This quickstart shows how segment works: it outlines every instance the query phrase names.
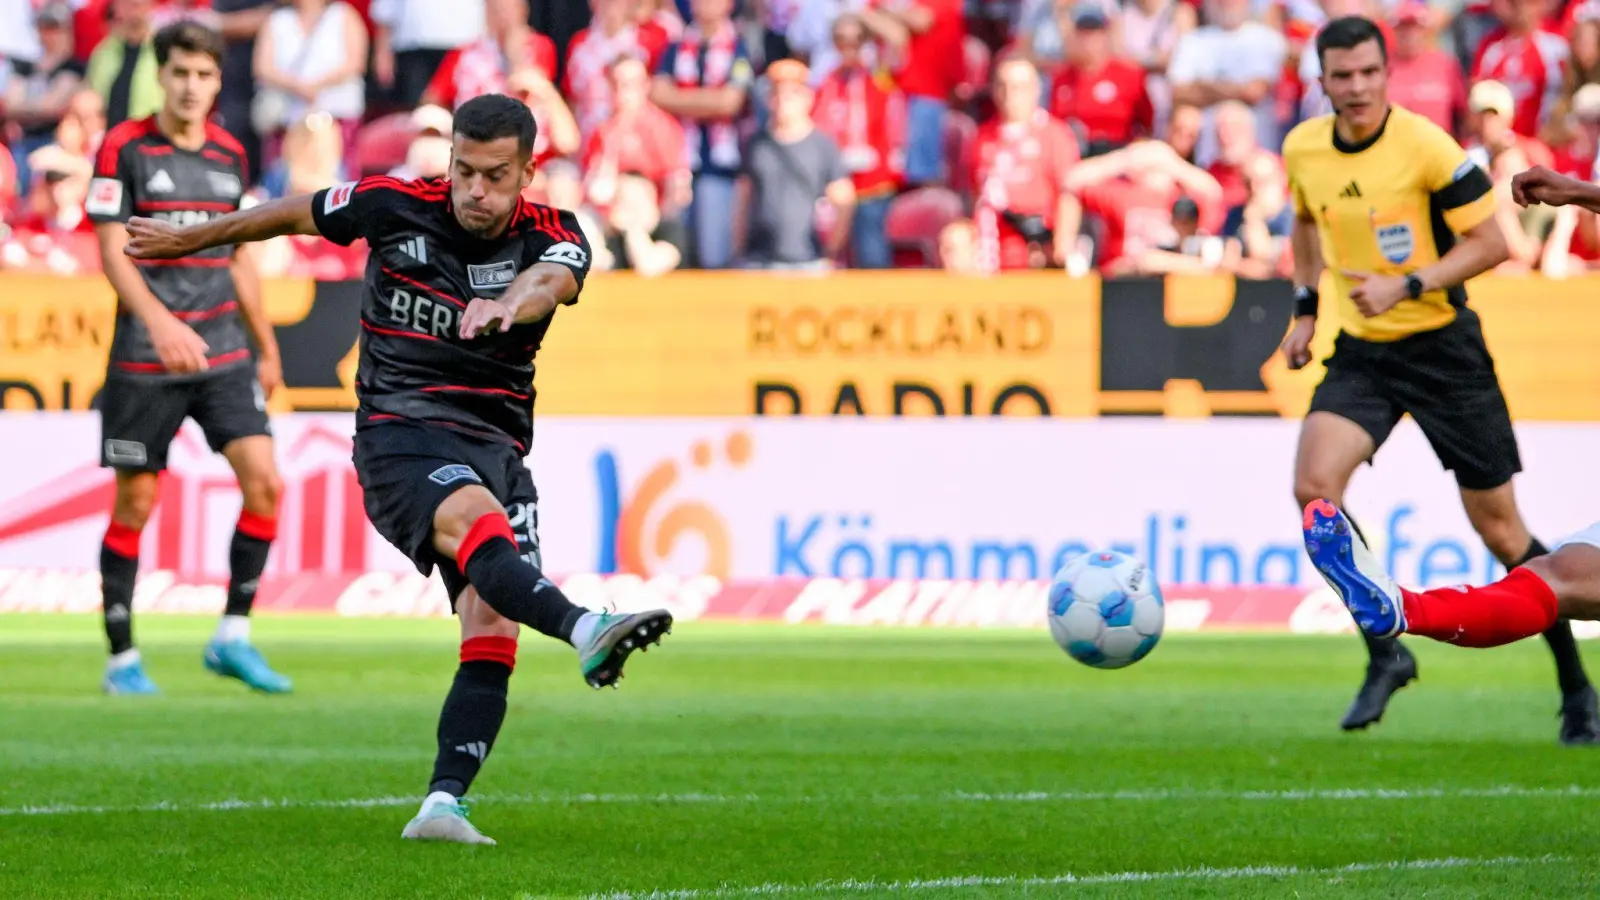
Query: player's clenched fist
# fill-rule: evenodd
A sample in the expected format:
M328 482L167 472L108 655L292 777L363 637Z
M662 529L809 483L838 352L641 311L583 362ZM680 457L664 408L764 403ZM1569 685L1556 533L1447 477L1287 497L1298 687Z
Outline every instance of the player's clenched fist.
M172 374L188 374L208 369L207 353L209 348L205 341L188 325L167 314L164 318L148 323L147 327L152 343L164 367Z
M124 251L128 256L138 259L175 259L185 256L194 251L184 236L182 229L168 222L150 218L132 217L127 224L129 239Z
M469 340L493 330L504 332L509 330L515 322L514 314L510 307L498 300L483 298L477 298L471 301L462 315L460 325L460 335L462 339Z
M1583 182L1541 166L1536 166L1515 176L1512 181L1512 193L1514 201L1521 206L1540 204L1559 207L1572 203L1578 195Z

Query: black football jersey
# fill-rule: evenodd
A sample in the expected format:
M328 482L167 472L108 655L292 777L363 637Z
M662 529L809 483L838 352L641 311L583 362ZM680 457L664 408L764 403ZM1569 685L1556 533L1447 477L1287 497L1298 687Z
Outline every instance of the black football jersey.
M322 236L343 246L364 238L370 247L361 314L362 331L357 379L357 428L395 418L433 423L528 450L532 436L534 357L554 317L465 340L459 337L460 316L473 298L498 298L519 274L542 262L569 267L581 288L589 267L590 249L573 214L521 200L506 230L498 238L484 239L462 229L452 210L448 181L407 181L377 175L317 192L312 201L315 223Z
M195 152L177 147L159 130L155 117L127 121L110 130L103 140L85 205L86 214L96 223L125 222L134 215L165 220L181 226L201 222L238 210L247 180L245 152L236 140L218 126L207 123L206 143ZM248 363L251 354L230 268L234 249L227 245L175 260L143 260L135 261L152 293L180 320L191 326L208 345L209 370L186 378L205 377L231 365ZM140 319L119 307L110 355L110 372L150 377L178 378L167 374Z

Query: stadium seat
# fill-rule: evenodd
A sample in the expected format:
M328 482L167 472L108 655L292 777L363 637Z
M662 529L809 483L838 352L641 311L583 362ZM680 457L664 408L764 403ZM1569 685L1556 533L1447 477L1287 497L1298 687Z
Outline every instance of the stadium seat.
M355 156L360 176L386 173L405 162L408 149L418 130L409 111L384 116L364 125L357 135Z
M937 187L925 187L910 191L898 197L891 204L885 221L885 231L892 247L896 268L933 268L938 266L938 240L940 232L946 225L964 214L962 199L951 190Z

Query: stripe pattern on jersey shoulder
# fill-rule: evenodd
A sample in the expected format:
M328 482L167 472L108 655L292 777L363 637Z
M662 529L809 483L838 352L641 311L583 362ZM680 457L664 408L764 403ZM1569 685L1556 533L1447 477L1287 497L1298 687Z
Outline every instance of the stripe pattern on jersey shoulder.
M355 191L359 193L381 188L401 193L431 202L440 202L449 196L449 183L442 180L405 180L389 176L379 175L365 177L357 184Z

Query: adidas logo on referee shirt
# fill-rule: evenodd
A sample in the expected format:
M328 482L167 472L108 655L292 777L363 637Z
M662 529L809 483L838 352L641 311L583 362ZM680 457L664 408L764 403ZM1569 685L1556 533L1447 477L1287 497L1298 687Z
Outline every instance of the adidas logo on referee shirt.
M417 236L406 241L400 245L400 251L420 263L424 264L428 263L425 237Z
M1355 181L1351 181L1338 195L1343 198L1360 198L1362 195L1358 185Z

